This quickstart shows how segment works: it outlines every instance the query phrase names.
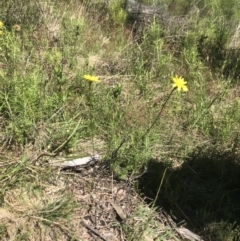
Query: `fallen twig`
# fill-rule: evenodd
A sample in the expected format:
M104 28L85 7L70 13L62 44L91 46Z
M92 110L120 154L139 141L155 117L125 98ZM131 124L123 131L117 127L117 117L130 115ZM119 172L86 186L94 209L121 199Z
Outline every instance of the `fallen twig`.
M100 237L102 240L107 241L109 240L107 239L102 235L95 229L93 228L83 221L79 222L85 227L96 235Z

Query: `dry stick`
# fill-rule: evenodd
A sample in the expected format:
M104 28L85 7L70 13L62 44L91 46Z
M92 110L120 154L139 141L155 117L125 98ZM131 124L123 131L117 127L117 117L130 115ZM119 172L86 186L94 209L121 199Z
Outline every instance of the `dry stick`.
M93 228L83 221L79 222L85 227L96 235L100 237L102 240L107 241L109 240L107 239L103 236L95 229Z

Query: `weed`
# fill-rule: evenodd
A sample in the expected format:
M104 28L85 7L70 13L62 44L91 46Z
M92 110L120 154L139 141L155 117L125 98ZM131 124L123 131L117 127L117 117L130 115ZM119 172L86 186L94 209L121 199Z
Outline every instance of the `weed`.
M238 4L232 0L227 5L223 0L205 1L140 1L146 4L145 9L153 3L167 10L168 25L153 16L152 20L138 29L138 25L131 26L125 9L126 1L48 1L44 3L37 1L28 3L13 0L1 5L0 27L0 130L2 171L0 172L1 192L1 207L10 210L12 206L21 208L8 213L9 220L20 216L26 211L28 216L32 221L31 225L24 221L14 226L13 237L24 240L34 240L32 234L35 221L39 226L39 230L44 230L45 226L55 225L57 236L61 236L60 228L75 235L70 226L63 228L75 206L75 202L69 196L67 186L62 193L55 193L53 200L48 198L47 190L42 187L51 184L53 176L57 174L42 162L39 166L31 166L32 160L41 153L49 152L63 156L93 154L98 150L110 164L111 169L118 178L135 180L145 194L155 200L152 210L145 206L137 207L132 219L141 216L138 228L133 231L133 221L123 225L129 240L145 239L149 235L153 237L156 230L153 216L157 211L156 205L166 208L180 222L184 221L188 226L210 240L221 236L234 235L229 231L238 227L239 221L231 209L237 210L236 197L238 193L237 177L239 149L239 65L238 50L231 47L232 36L237 36L235 29L239 13ZM7 238L10 232L6 223L0 223L0 234ZM160 233L168 241L175 235L172 229L166 229ZM11 191L17 193L14 206L10 197ZM102 83L96 86L91 81L97 80L98 75ZM142 174L142 170L146 171L142 180L135 177ZM17 158L7 158L8 152ZM159 240L163 240L160 234L156 234ZM184 24L180 29L178 21ZM172 76L174 81L170 92ZM27 188L30 182L34 186ZM29 213L25 206L30 206ZM29 204L37 201L35 206ZM213 225L220 224L219 229Z

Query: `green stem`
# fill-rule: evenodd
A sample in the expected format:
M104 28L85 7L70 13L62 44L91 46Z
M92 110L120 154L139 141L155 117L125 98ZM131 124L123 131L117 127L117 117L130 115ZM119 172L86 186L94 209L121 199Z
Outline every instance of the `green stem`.
M92 82L89 82L89 96L90 112L90 116L91 122L90 126L91 132L92 145L93 151L92 149L93 153L92 152L93 156L95 154L94 139L94 135L93 130L94 132L93 128L94 130L94 123L93 110L92 95L93 94L92 91Z
M142 137L143 140L145 137L150 131L156 123L157 121L160 117L162 113L162 112L171 96L176 89L177 88L173 88L172 90L162 105L162 106L159 112L150 126L146 131Z
M152 207L154 207L158 198L162 185L166 174L166 172L168 168L167 167L164 171L163 175L161 179L161 181L158 188L157 193L154 200L152 204Z

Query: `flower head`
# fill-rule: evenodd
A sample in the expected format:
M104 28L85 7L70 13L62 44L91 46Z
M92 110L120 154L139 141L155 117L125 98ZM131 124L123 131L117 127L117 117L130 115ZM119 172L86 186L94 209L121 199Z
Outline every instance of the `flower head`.
M177 75L174 76L176 77L172 77L173 82L174 82L172 86L174 87L172 88L177 88L178 91L181 91L182 90L186 92L188 91L187 82L183 79L185 78L180 77Z
M0 35L4 34L3 33L2 29L4 28L4 25L2 21L0 21Z
M85 75L83 77L84 79L89 81L90 82L99 82L100 81L98 77L97 76Z

